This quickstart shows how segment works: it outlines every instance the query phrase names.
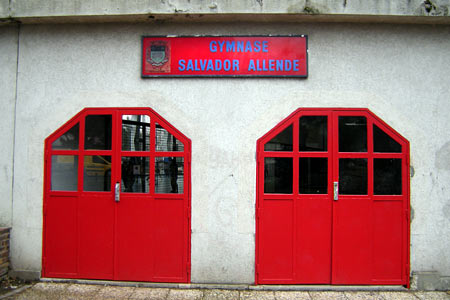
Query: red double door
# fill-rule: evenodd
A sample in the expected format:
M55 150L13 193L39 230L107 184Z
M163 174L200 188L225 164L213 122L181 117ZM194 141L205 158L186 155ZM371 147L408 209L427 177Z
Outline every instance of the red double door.
M256 283L261 284L377 284L409 285L409 143L381 120L366 109L299 109L283 121L258 141L256 225L257 236L256 253Z
M43 277L97 279L133 281L176 282L189 282L190 206L190 141L151 109L85 109L53 134L46 141L44 209Z

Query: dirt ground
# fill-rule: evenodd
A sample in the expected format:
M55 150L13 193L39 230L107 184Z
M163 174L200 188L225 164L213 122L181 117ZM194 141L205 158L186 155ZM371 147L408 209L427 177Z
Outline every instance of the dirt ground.
M0 296L4 295L23 286L35 283L35 281L26 281L18 279L14 279L9 277L3 278L5 279L0 280Z

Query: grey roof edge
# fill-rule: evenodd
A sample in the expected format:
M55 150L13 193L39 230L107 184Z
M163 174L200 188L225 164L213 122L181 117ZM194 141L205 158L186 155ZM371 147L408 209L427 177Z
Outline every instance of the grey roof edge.
M221 0L143 0L137 1L115 0L99 0L95 1L77 0L0 0L0 23L71 23L94 22L153 22L157 21L174 22L214 22L229 21L258 22L270 21L291 22L345 22L439 24L450 24L450 0L334 0L241 0L237 1Z
M65 23L109 23L124 22L128 23L133 22L160 23L171 22L175 23L198 22L271 22L294 23L320 22L341 23L383 23L406 24L425 24L450 25L450 17L403 16L367 15L309 15L287 14L231 14L209 15L197 14L173 15L157 15L153 14L145 15L137 15L116 15L98 16L94 15L84 16L75 15L59 16L21 17L0 17L0 25L15 24L19 23L28 24L37 24L54 23L58 24Z

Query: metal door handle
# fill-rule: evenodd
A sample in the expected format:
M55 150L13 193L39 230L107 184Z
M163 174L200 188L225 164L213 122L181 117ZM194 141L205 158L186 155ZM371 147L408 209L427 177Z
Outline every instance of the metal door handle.
M120 202L120 184L118 181L115 185L115 200L116 202Z
M338 200L338 196L339 184L338 182L334 182L334 200L336 201Z

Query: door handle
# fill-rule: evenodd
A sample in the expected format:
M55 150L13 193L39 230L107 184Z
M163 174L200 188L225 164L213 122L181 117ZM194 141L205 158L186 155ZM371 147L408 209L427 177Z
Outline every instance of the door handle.
M120 202L120 184L118 181L115 185L115 192L114 196L116 197L114 197L116 202Z
M334 201L337 201L338 200L339 184L338 182L334 182Z

